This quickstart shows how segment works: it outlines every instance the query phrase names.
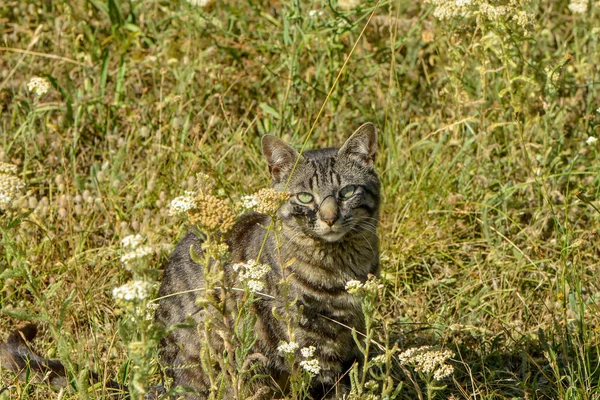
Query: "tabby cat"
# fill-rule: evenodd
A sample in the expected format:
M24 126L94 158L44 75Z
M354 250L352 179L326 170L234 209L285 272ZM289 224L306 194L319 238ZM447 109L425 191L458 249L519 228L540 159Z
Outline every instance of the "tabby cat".
M283 191L286 186L290 197L277 212L282 226L280 234L280 247L278 252L271 232L259 261L271 265L263 292L269 295L253 304L257 316L255 352L266 356L266 372L278 382L284 380L288 368L283 357L277 351L278 344L289 341L285 324L273 317L273 309L283 316L286 299L281 291L281 264L288 265L286 272L292 279L287 301L297 298L295 309L298 327L294 333L299 347L315 346L317 359L322 368L312 384L312 397L339 396L341 392L334 388L350 367L361 356L348 326L362 331L364 323L359 300L345 290L346 283L351 280L366 281L369 275L377 275L379 271L377 224L380 199L380 183L373 166L377 145L377 134L373 124L368 123L361 126L340 149L334 148L306 151L302 155L278 138L267 134L262 140L262 148L268 162L274 190ZM184 322L189 315L199 324L206 314L198 311L195 301L197 294L189 291L203 286L202 267L195 263L190 256L190 247L194 245L196 254L201 252L199 238L190 232L177 246L165 271L159 297L178 292L189 292L163 299L156 314L158 321L168 326ZM233 264L256 259L264 240L269 217L258 212L241 216L229 235L228 242ZM169 366L199 364L198 354L203 340L195 329L179 329L172 332L163 343L162 362ZM189 398L206 397L207 379L200 368L192 369L173 368L168 371L176 384L194 388L200 393Z
M362 357L352 336L351 328L363 331L364 321L359 299L347 292L344 286L351 280L366 281L370 275L379 275L379 263L377 228L380 198L380 182L373 166L377 147L377 133L373 124L367 123L358 128L342 147L306 151L302 155L278 138L270 135L263 136L262 145L272 177L272 187L278 191L287 190L290 196L277 212L281 227L277 249L273 232L265 239L270 219L266 214L250 213L240 217L226 238L232 261L223 267L232 287L239 286L231 265L257 259L261 246L265 243L259 262L272 266L265 278L263 294L251 305L256 316L254 354L260 354L261 371L272 378L262 383L272 388L257 390L265 399L283 395L289 367L277 349L280 343L290 341L285 323L274 317L274 311L283 316L285 304L293 304L292 316L297 327L294 332L296 342L300 348L311 346L316 348L314 355L322 369L311 381L311 396L316 399L341 397L348 389L347 370ZM199 353L206 340L193 325L202 326L204 319L212 317L207 307L197 305L198 288L204 287L203 267L194 261L191 252L202 255L201 240L195 233L188 233L177 245L166 268L159 292L160 301L156 316L157 321L165 326L188 324L174 329L161 342L161 360L174 384L188 388L187 399L205 399L209 393L208 378L200 367ZM27 354L21 342L20 353L8 343L0 352L13 358L12 365L23 365L23 356L40 362L33 353ZM224 344L218 334L208 339L216 354L223 354ZM282 293L282 263L290 282L287 293ZM237 296L236 291L227 291L228 296ZM13 337L18 342L19 334Z

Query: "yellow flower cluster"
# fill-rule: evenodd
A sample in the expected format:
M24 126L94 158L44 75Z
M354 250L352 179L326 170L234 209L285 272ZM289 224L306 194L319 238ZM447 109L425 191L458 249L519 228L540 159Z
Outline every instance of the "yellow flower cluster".
M215 232L219 231L225 233L231 229L235 221L235 214L226 202L222 199L201 190L196 194L196 207L192 208L187 211L189 220L192 224L196 224L211 232Z
M289 199L290 195L284 192L279 192L271 188L262 188L255 196L258 203L256 209L258 212L270 215L274 215L281 206L283 202Z
M16 176L17 167L14 165L0 162L0 210L6 210L12 205L15 198L21 194L21 190L24 186L24 182Z

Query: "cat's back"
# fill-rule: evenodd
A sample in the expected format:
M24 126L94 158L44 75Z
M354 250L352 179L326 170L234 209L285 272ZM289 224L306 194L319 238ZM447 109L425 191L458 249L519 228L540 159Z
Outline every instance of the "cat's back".
M272 220L267 215L255 212L251 212L240 217L229 233L227 238L227 242L233 263L240 262L245 262L252 259L256 259L256 257L265 240L265 236L269 231L269 226ZM269 239L265 244L266 249L263 249L263 254L270 254L270 250L273 244Z

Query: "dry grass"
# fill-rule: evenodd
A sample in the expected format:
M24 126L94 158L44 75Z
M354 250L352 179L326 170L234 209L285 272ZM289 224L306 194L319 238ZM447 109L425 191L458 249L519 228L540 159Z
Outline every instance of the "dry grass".
M381 223L384 289L378 309L381 338L404 348L429 343L454 349L456 374L437 395L458 398L542 398L595 399L600 395L598 275L600 271L598 143L585 143L600 134L600 71L600 9L595 1L584 15L570 12L567 1L541 0L514 6L506 17L493 21L482 15L441 20L433 16L434 5L395 0L381 3L341 76L309 141L309 147L339 145L361 122L374 121L381 132L378 165L386 199ZM215 179L224 194L234 200L269 184L268 170L259 150L261 134L274 133L300 146L313 123L344 62L376 4L372 0L346 12L330 8L329 2L255 1L218 2L204 9L181 1L8 1L0 5L0 130L0 161L16 164L28 192L15 211L0 216L0 325L1 339L21 321L38 321L45 329L35 344L40 353L66 361L75 377L79 364L112 379L123 377L127 366L125 346L119 337L112 289L130 278L120 262L120 238L139 232L160 250L150 263L158 280L170 246L186 228L168 214L169 201L194 185L193 178L200 170ZM3 371L0 386L12 386L15 399L56 397L52 389L22 384ZM34 76L46 77L53 86L40 98L26 89L27 82ZM400 398L415 398L418 390L402 371L394 378L407 381ZM533 16L525 28L510 17L520 10ZM89 389L91 398L102 398L102 387ZM484 1L473 0L469 7L476 12Z

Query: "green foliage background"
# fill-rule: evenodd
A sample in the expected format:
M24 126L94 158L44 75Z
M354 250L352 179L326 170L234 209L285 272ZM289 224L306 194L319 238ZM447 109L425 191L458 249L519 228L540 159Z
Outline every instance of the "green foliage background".
M499 2L474 0L464 7L471 12L442 20L433 15L441 5L401 0L362 2L346 11L335 0L302 2L288 0L218 1L204 8L181 1L119 0L57 1L9 0L0 4L0 161L16 164L29 192L13 213L1 216L0 265L1 340L22 320L38 321L45 329L35 344L41 354L65 361L75 376L81 366L98 371L105 379L122 377L127 364L117 332L117 316L111 291L130 278L119 261L121 237L139 232L161 250L152 263L158 278L170 246L184 229L168 212L169 201L191 187L196 171L209 174L232 201L269 184L268 170L260 151L260 136L271 132L300 147L308 139L308 148L340 145L362 122L373 121L381 133L377 167L383 183L384 203L380 228L384 289L377 312L381 336L403 348L428 343L455 349L455 373L440 395L462 398L544 398L595 399L600 395L599 323L599 181L598 144L588 139L600 135L600 4L592 0L585 14L570 12L568 1ZM11 386L21 399L54 396L52 389L20 383L11 374L1 374L0 386ZM25 87L32 76L46 77L53 85L49 93L38 98ZM485 5L506 6L506 14L492 20L483 12ZM102 386L89 389L91 397L103 397ZM415 398L415 387L402 396Z

